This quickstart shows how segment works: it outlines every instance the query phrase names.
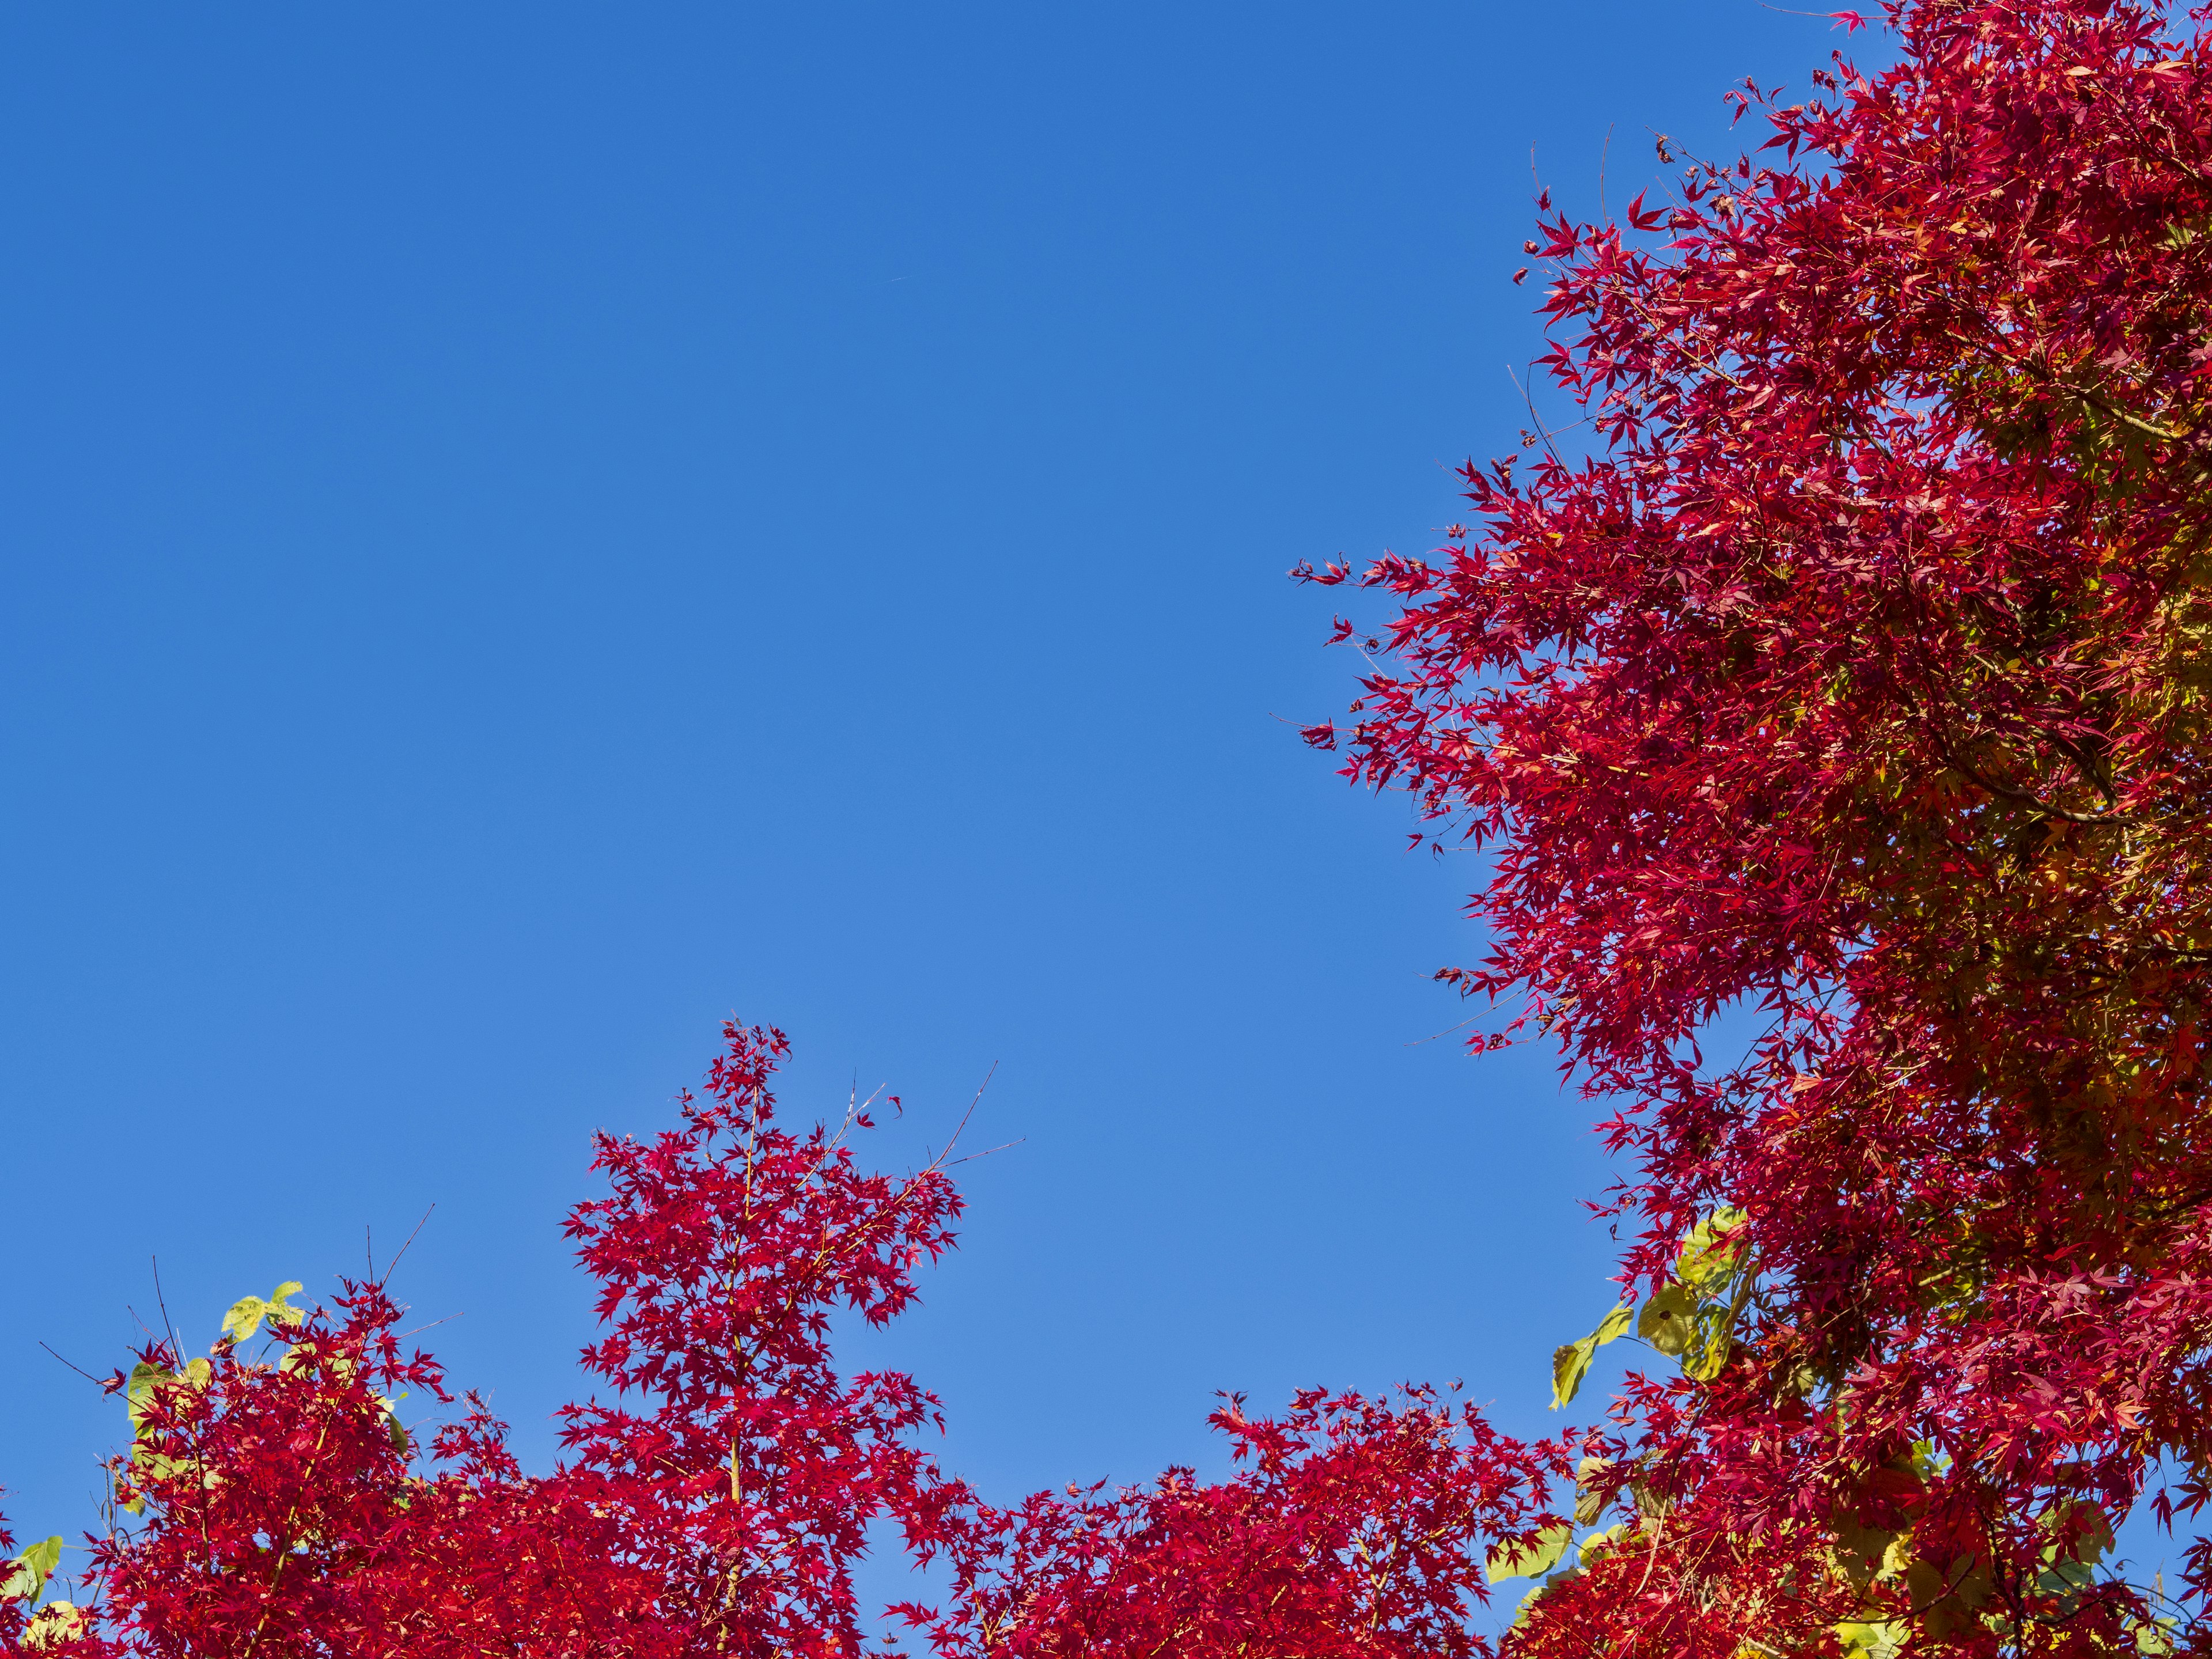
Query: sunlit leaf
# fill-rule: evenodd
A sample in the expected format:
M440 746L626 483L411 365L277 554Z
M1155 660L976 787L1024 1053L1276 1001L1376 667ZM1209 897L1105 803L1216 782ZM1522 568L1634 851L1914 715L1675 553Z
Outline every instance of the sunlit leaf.
M1519 1577L1534 1577L1546 1572L1561 1559L1572 1539L1572 1527L1562 1521L1543 1528L1530 1545L1502 1544L1492 1551L1486 1561L1487 1576L1492 1583Z
M1686 1288L1678 1284L1663 1287L1644 1303L1637 1320L1637 1334L1662 1353L1672 1357L1682 1354L1691 1340L1694 1322L1695 1300Z
M0 1587L0 1601L35 1600L41 1594L49 1578L57 1571L63 1547L63 1537L55 1534L23 1551L9 1563L12 1570Z
M1572 1401L1589 1365L1596 1344L1595 1338L1587 1337L1576 1342L1562 1346L1555 1351L1553 1365L1553 1395L1551 1408L1556 1410Z

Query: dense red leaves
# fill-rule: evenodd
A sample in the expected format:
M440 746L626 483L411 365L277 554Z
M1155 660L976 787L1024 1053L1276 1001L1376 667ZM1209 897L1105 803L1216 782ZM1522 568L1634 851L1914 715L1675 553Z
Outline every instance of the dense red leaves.
M1838 59L1802 104L1738 94L1769 122L1768 164L1691 165L1667 202L1640 195L1624 229L1548 217L1528 252L1551 264L1549 370L1597 435L1578 459L1532 433L1527 461L1468 471L1478 520L1432 562L1388 557L1362 578L1399 605L1349 739L1353 777L1404 787L1484 851L1490 958L1452 976L1471 993L1525 998L1636 1162L1615 1205L1643 1222L1622 1265L1638 1330L1683 1371L1629 1376L1604 1431L1525 1447L1440 1395L1302 1395L1279 1420L1217 1413L1237 1472L988 1504L922 1451L937 1401L907 1376L839 1373L830 1322L896 1317L961 1207L939 1167L895 1181L860 1169L842 1127L783 1130L768 1087L783 1038L732 1025L706 1091L653 1141L599 1140L607 1191L570 1220L606 1329L584 1361L609 1395L566 1410L561 1467L526 1476L474 1401L417 1446L396 1420L449 1403L434 1362L403 1349L380 1285L199 1362L155 1348L130 1384L136 1438L112 1470L123 1511L76 1579L86 1606L27 1611L40 1574L17 1568L0 1601L0 1650L94 1656L858 1656L871 1629L852 1576L872 1528L951 1579L940 1606L899 1612L945 1659L1474 1656L1492 1544L1536 1573L1560 1560L1567 1480L1581 1543L1501 1644L1526 1656L2154 1653L2205 1644L2092 1564L2130 1504L2196 1507L2212 1497L2212 1122L2203 1099L2212 901L2207 716L2212 679L2212 62L2156 15L2097 0L1923 3L1894 7L1900 61L1871 79ZM1561 1391L1632 1319L1624 1310L1559 1359ZM2197 1548L2185 1589L2212 1589L2212 1549Z
M647 1143L602 1135L594 1163L610 1188L570 1218L607 1333L583 1358L615 1397L563 1410L564 1463L547 1476L525 1476L474 1397L422 1448L399 1425L403 1401L450 1405L436 1364L399 1346L397 1310L379 1285L348 1286L332 1314L281 1315L257 1354L225 1338L203 1362L154 1349L131 1382L135 1439L112 1468L122 1524L94 1545L85 1608L47 1607L31 1637L21 1636L25 1598L0 1601L3 1650L106 1656L397 1659L399 1655L696 1659L707 1655L859 1656L873 1624L852 1582L872 1522L887 1521L915 1561L950 1571L950 1601L897 1610L945 1659L1075 1655L1464 1656L1489 1651L1468 1624L1486 1595L1480 1564L1489 1541L1556 1523L1542 1500L1569 1466L1564 1442L1525 1448L1492 1432L1474 1409L1414 1389L1395 1404L1311 1392L1279 1421L1216 1413L1242 1472L1216 1485L1177 1470L1143 1492L1041 1494L1003 1510L939 1474L916 1443L937 1402L903 1374L840 1376L829 1342L837 1310L882 1324L914 1301L914 1268L949 1248L961 1200L937 1164L898 1181L860 1170L848 1141L870 1121L857 1106L836 1129L782 1130L767 1084L786 1047L779 1032L731 1025L703 1098L684 1096L679 1125Z
M651 1409L592 1404L568 1408L563 1438L595 1500L627 1518L685 1653L856 1655L863 1637L850 1575L872 1519L921 1514L938 1481L911 1439L935 1414L936 1401L902 1374L841 1378L830 1363L830 1315L842 1305L880 1325L913 1301L912 1268L947 1249L960 1201L950 1181L934 1166L900 1182L857 1170L843 1131L869 1126L857 1108L836 1136L820 1126L800 1136L775 1127L767 1079L787 1048L781 1033L732 1027L704 1102L685 1096L682 1126L648 1145L601 1136L595 1162L613 1188L611 1197L580 1206L568 1225L585 1264L604 1284L598 1308L611 1333L585 1356L588 1368Z
M397 1409L408 1398L429 1406L445 1399L436 1366L420 1354L404 1354L392 1330L399 1312L376 1286L349 1286L333 1320L318 1313L285 1331L281 1358L253 1356L227 1340L203 1364L174 1373L175 1355L157 1346L144 1359L165 1377L147 1389L132 1450L113 1466L117 1501L146 1516L91 1543L91 1572L106 1626L52 1609L33 1624L31 1645L44 1652L148 1655L552 1655L651 1651L627 1637L649 1603L640 1578L610 1554L622 1540L552 1486L521 1480L481 1413L445 1434L451 1467L429 1477L416 1473Z
M1489 960L1455 976L1471 993L1525 998L1640 1164L1619 1200L1648 1222L1624 1267L1632 1285L1664 1285L1685 1227L1723 1204L1746 1210L1750 1291L1735 1307L1731 1375L1632 1398L1620 1445L1668 1496L1668 1547L1721 1562L1762 1540L1881 1524L1923 1571L1888 1572L1868 1594L1930 1643L2088 1651L2103 1591L2053 1581L2051 1550L2076 1499L2124 1511L2164 1456L2196 1499L2207 1479L2212 1126L2203 1096L2212 893L2206 702L2212 671L2212 70L2203 43L2129 5L2045 1L1894 7L1902 60L1870 80L1838 58L1812 100L1765 111L1771 165L1690 166L1654 247L1557 215L1543 224L1553 378L1588 415L1598 448L1468 470L1478 521L1432 562L1388 557L1361 579L1402 602L1349 738L1353 776L1403 786L1486 850ZM1868 1486L1917 1442L1937 1454L1900 1513ZM1956 1569L1973 1617L1927 1616L1928 1574ZM1650 1599L1677 1594L1663 1568L1609 1619L1642 1631ZM1810 1594L1784 1651L1832 1620Z
M1569 1470L1564 1446L1523 1447L1492 1431L1472 1406L1453 1406L1426 1389L1408 1389L1395 1407L1351 1395L1302 1394L1282 1420L1250 1419L1235 1401L1212 1416L1243 1472L1223 1484L1201 1484L1187 1470L1170 1470L1148 1489L1036 1495L1009 1511L975 1504L949 1530L945 1547L957 1572L951 1617L911 1612L946 1659L1073 1659L1073 1656L1297 1654L1316 1659L1407 1659L1490 1652L1468 1620L1489 1593L1480 1569L1482 1540L1525 1532L1547 1521L1537 1498Z

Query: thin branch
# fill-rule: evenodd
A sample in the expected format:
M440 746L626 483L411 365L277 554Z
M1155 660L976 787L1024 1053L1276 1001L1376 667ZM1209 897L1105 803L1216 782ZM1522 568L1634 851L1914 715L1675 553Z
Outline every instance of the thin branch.
M426 1210L398 1252L387 1265L384 1279L377 1281L376 1287L380 1290L388 1283L390 1277L434 1211L435 1206L434 1202Z

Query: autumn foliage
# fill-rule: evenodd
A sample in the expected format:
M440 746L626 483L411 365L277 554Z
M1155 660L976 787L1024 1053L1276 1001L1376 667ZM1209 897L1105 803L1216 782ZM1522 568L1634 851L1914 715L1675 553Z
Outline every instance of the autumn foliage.
M1491 1431L1472 1408L1419 1389L1392 1402L1310 1392L1279 1419L1250 1418L1233 1401L1215 1417L1243 1471L1218 1485L1173 1470L1143 1491L1043 1493L1001 1510L939 1471L921 1444L938 1402L902 1374L840 1376L828 1346L833 1310L884 1322L912 1302L915 1267L947 1249L961 1200L939 1166L896 1180L861 1170L850 1145L868 1112L798 1134L778 1126L769 1083L786 1044L780 1032L732 1024L703 1097L684 1097L679 1126L647 1143L602 1136L594 1162L611 1190L571 1214L605 1333L583 1362L612 1393L563 1411L564 1462L550 1475L525 1476L481 1404L452 1396L436 1364L393 1334L400 1313L380 1285L349 1285L330 1310L295 1306L295 1283L234 1306L209 1354L187 1360L161 1341L108 1384L126 1405L131 1443L111 1466L116 1525L90 1543L85 1604L51 1599L25 1622L58 1559L52 1547L24 1552L0 1611L18 1651L173 1659L191 1656L556 1656L858 1655L888 1640L852 1584L871 1522L890 1521L917 1559L940 1564L953 1586L946 1606L896 1608L893 1621L951 1656L1234 1651L1258 1638L1318 1656L1472 1654L1465 1604L1483 1595L1482 1540L1534 1526L1565 1463L1563 1446L1522 1447Z
M1644 1223L1623 1279L1684 1375L1630 1383L1594 1483L1628 1530L1528 1628L1529 1651L1578 1651L1595 1620L1635 1629L1673 1652L1808 1651L1835 1625L1851 1644L2082 1654L2169 1642L2142 1594L2091 1569L2109 1524L2140 1501L2196 1509L2212 1471L2212 1117L2203 1093L2212 930L2212 88L2204 44L2126 4L1923 5L1897 14L1904 61L1871 81L1838 58L1803 103L1739 94L1771 126L1766 165L1687 163L1674 198L1610 227L1546 220L1551 379L1578 410L1589 454L1536 432L1522 459L1467 471L1476 517L1433 562L1387 557L1359 579L1397 600L1347 741L1354 775L1411 788L1423 811L1483 848L1489 958L1454 978L1552 1034L1634 1164L1613 1206ZM1685 1234L1725 1213L1728 1256L1683 1286ZM2212 1563L2198 1545L2184 1589L2200 1592Z
M2212 1112L2204 1096L2212 922L2212 66L2200 21L2084 0L1919 4L1893 8L1896 65L1869 76L1838 54L1797 102L1748 85L1735 98L1765 143L1755 158L1705 162L1658 143L1670 193L1592 225L1539 203L1552 404L1516 457L1466 469L1472 513L1436 555L1304 573L1388 601L1363 640L1372 663L1349 729L1312 728L1358 781L1408 790L1430 835L1474 849L1488 955L1443 976L1499 1011L1481 1046L1545 1036L1599 1108L1626 1174L1603 1206L1628 1224L1619 1281L1554 1360L1554 1403L1573 1403L1598 1347L1633 1336L1649 1350L1594 1425L1525 1444L1447 1392L1300 1395L1279 1418L1217 1412L1235 1473L987 1502L930 1455L939 1404L911 1377L836 1370L831 1316L896 1318L962 1208L942 1166L891 1179L855 1160L866 1110L799 1133L775 1119L780 1033L732 1025L705 1089L658 1138L598 1142L605 1190L569 1221L604 1322L553 1472L520 1470L497 1422L404 1342L384 1285L347 1285L326 1308L246 1297L204 1355L165 1333L112 1379L130 1435L109 1468L114 1513L56 1600L58 1538L21 1550L0 1592L5 1650L93 1656L854 1656L903 1640L951 1659L1144 1656L1815 1656L2200 1652L2212 1547L2193 1543L2173 1583L2132 1583L2106 1559L2124 1516L2190 1516L2212 1499ZM878 1618L853 1584L872 1527L933 1570L944 1593ZM1482 1604L1535 1586L1502 1638Z

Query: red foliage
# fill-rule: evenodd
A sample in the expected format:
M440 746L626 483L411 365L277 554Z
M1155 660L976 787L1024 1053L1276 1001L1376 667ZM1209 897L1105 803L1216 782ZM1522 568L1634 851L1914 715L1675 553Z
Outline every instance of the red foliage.
M873 1520L895 1522L916 1561L951 1565L951 1610L898 1609L944 1656L1249 1652L1255 1643L1320 1656L1471 1655L1488 1650L1468 1632L1485 1540L1551 1524L1540 1498L1568 1466L1564 1443L1523 1449L1424 1389L1395 1405L1310 1393L1279 1422L1217 1413L1244 1473L1210 1486L1178 1470L1145 1492L1042 1494L1000 1510L939 1474L915 1443L937 1402L903 1374L841 1377L831 1363L830 1316L842 1307L879 1325L912 1304L914 1268L948 1248L961 1200L938 1164L898 1181L859 1170L848 1139L871 1124L864 1109L799 1135L777 1127L768 1082L787 1047L781 1033L731 1025L703 1099L684 1096L679 1125L647 1144L603 1135L593 1163L611 1189L570 1217L608 1334L583 1358L617 1397L564 1408L564 1464L545 1477L524 1476L474 1398L421 1449L400 1424L401 1399L452 1404L434 1361L399 1346L397 1310L380 1285L348 1285L331 1314L249 1297L204 1361L151 1348L130 1381L134 1443L111 1470L126 1521L94 1546L87 1607L49 1606L33 1640L44 1655L394 1659L400 1656L859 1656L868 1632L851 1577ZM13 1652L27 1598L0 1600Z
M107 1634L46 1642L46 1651L147 1655L536 1655L645 1654L676 1650L657 1638L656 1583L640 1570L615 1520L581 1503L563 1480L525 1480L499 1443L499 1428L477 1407L437 1434L438 1474L419 1474L398 1405L415 1394L447 1401L434 1362L402 1351L392 1330L400 1314L379 1286L348 1285L333 1319L318 1310L281 1327L282 1358L252 1358L239 1341L220 1340L210 1358L179 1371L165 1347L144 1355L133 1450L113 1465L117 1503L146 1521L93 1540L93 1575Z
M1362 578L1401 605L1351 734L1352 777L1405 787L1484 853L1490 958L1451 977L1470 993L1524 999L1636 1162L1613 1206L1642 1223L1621 1266L1629 1299L1555 1360L1555 1391L1571 1399L1595 1346L1635 1330L1681 1373L1630 1376L1603 1431L1524 1446L1438 1394L1300 1395L1279 1420L1218 1412L1237 1472L988 1504L922 1452L938 1403L908 1376L836 1370L831 1317L895 1318L961 1210L941 1166L895 1180L860 1170L842 1127L781 1129L768 1086L784 1039L732 1024L705 1094L652 1143L601 1137L594 1164L610 1189L570 1218L606 1332L583 1359L613 1397L566 1408L561 1467L526 1476L477 1401L416 1445L400 1402L451 1405L435 1362L403 1348L383 1285L349 1284L328 1311L249 1297L204 1360L152 1346L126 1382L134 1439L112 1467L118 1524L92 1541L84 1607L40 1601L60 1540L19 1554L0 1595L7 1653L289 1659L417 1656L859 1656L869 1633L852 1574L878 1522L951 1579L943 1607L896 1610L943 1656L1627 1655L2156 1654L2204 1644L2097 1563L2115 1517L2143 1498L2192 1509L2212 1497L2212 1142L2203 1094L2212 934L2212 59L2147 10L2100 0L1896 6L1901 61L1872 79L1838 59L1804 104L1737 94L1771 124L1771 164L1691 165L1674 199L1613 226L1543 222L1553 379L1586 410L1595 450L1467 471L1479 519L1435 563L1388 557ZM1510 1576L1548 1576L1502 1644L1478 1633L1477 1605ZM1735 1019L1761 1026L1735 1059L1707 1060ZM2185 1589L2212 1589L2212 1548L2197 1547Z
M602 1135L593 1165L610 1178L611 1196L578 1206L568 1224L584 1263L603 1283L598 1311L612 1330L585 1356L588 1370L652 1405L648 1412L593 1404L568 1407L562 1438L577 1460L568 1478L625 1522L659 1590L661 1615L681 1636L674 1652L811 1656L859 1653L863 1638L850 1576L872 1518L918 1516L934 1504L938 1478L912 1443L915 1431L936 1418L936 1401L900 1373L842 1379L831 1367L829 1316L840 1305L880 1326L914 1300L913 1267L943 1252L962 1203L936 1166L900 1182L857 1170L844 1136L817 1127L802 1137L775 1127L768 1079L787 1047L781 1032L731 1026L705 1102L684 1096L682 1126L648 1145ZM868 1115L855 1109L843 1129L869 1127Z
M1245 1470L1226 1483L1200 1484L1188 1469L1170 1469L1151 1488L1036 1495L1008 1511L971 1504L945 1535L958 1577L951 1617L908 1609L945 1659L1060 1659L1065 1656L1299 1654L1318 1659L1459 1658L1492 1650L1467 1624L1471 1606L1490 1599L1476 1547L1481 1539L1524 1534L1557 1518L1541 1511L1540 1498L1569 1468L1563 1445L1522 1446L1491 1431L1473 1406L1450 1407L1430 1389L1409 1389L1396 1407L1352 1395L1301 1394L1284 1420L1250 1419L1235 1399L1212 1417Z
M1678 1291L1656 1322L1702 1321L1690 1376L1631 1391L1613 1455L1641 1482L1643 1534L1706 1564L1690 1582L1723 1651L1747 1631L1785 1652L1819 1640L1835 1612L1802 1570L1783 1603L1736 1583L1759 1550L1842 1552L1817 1578L1857 1590L1853 1542L1880 1534L1867 1606L1900 1619L1863 1638L2026 1651L2092 1651L2140 1608L2124 1588L2088 1583L2082 1542L2136 1500L2164 1457L2187 1504L2204 1500L2212 1423L2212 1126L2203 1097L2212 915L2206 702L2212 683L2212 70L2203 35L2176 40L2154 13L2099 0L1930 3L1893 8L1902 60L1871 80L1838 57L1803 104L1736 94L1769 119L1771 165L1690 166L1674 205L1632 216L1658 247L1555 214L1543 223L1553 380L1583 408L1599 448L1466 471L1479 520L1433 562L1386 557L1361 578L1402 603L1351 733L1352 776L1411 788L1425 814L1457 822L1490 863L1473 913L1492 928L1492 955L1453 977L1469 993L1525 1000L1639 1164L1616 1202L1647 1224L1623 1265L1628 1286L1668 1287L1692 1223L1727 1209L1734 1254L1708 1296ZM1607 1629L1654 1630L1681 1608L1680 1575L1638 1565L1638 1595L1604 1615ZM1754 1016L1759 1032L1733 1060L1705 1050ZM1585 1641L1588 1624L1562 1613L1560 1643Z

